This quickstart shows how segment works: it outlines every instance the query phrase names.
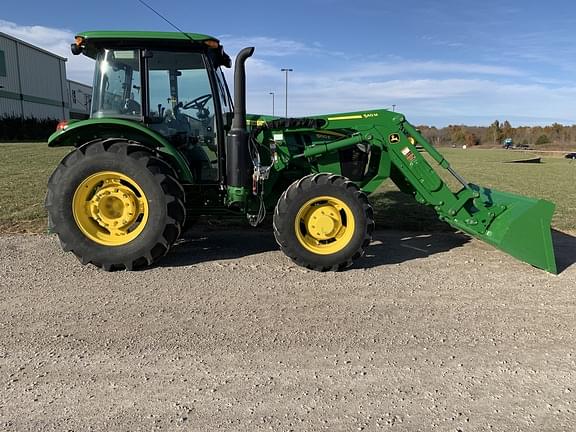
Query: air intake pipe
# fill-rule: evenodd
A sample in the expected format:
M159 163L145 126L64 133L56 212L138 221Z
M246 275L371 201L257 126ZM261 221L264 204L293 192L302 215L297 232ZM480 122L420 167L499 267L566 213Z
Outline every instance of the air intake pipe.
M235 65L234 88L234 115L231 128L227 136L226 145L226 165L227 183L228 187L237 188L247 188L251 187L252 179L252 171L253 167L250 159L248 145L248 135L246 127L246 83L245 62L254 53L254 47L248 47L240 51L236 58ZM237 201L233 199L229 201Z

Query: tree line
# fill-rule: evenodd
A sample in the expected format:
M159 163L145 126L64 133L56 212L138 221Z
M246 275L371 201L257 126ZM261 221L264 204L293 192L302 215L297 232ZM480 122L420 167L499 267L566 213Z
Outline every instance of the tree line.
M526 126L512 127L509 121L500 122L496 120L489 127L457 125L451 125L441 128L426 126L417 126L421 133L435 146L459 146L463 145L472 146L482 145L487 147L502 146L504 139L512 138L514 144L534 148L543 147L576 148L576 125L567 126L557 123L546 126Z

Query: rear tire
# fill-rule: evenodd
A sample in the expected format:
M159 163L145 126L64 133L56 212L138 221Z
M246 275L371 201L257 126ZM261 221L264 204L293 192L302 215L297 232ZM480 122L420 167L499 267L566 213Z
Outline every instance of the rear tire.
M185 219L184 192L171 167L149 148L134 142L121 139L107 139L88 143L73 151L63 159L50 178L45 204L48 211L49 229L58 235L63 249L74 253L84 265L90 263L107 271L123 269L131 270L151 265L167 253L180 234Z
M354 183L342 176L323 173L307 176L293 183L282 195L277 204L274 215L274 232L276 240L284 253L299 265L318 271L341 270L351 265L354 260L362 256L370 242L374 227L373 212L366 196Z

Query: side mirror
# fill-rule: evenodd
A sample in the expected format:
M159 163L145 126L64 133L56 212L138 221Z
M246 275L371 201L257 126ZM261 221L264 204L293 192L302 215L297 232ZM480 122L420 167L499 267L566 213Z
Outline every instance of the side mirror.
M73 55L78 55L82 53L83 51L82 47L79 45L75 43L71 44L71 51Z

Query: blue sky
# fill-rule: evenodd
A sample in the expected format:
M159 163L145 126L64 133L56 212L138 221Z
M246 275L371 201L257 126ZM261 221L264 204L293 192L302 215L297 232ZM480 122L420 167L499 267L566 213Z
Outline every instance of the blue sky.
M558 123L576 124L576 2L566 1L455 0L435 1L387 1L293 0L289 2L202 2L173 0L169 2L149 0L150 4L182 29L217 36L231 56L244 46L256 46L256 52L248 64L248 108L249 112L272 113L272 92L276 92L276 114L284 113L284 75L279 69L287 67L295 70L289 74L289 116L395 107L414 123L441 126L452 124L487 125L497 119L510 121L513 126ZM173 31L171 27L135 0L125 0L72 3L52 1L49 8L44 1L33 0L26 2L10 2L0 15L0 30L69 58L68 78L91 83L92 67L88 60L70 55L68 48L76 31L102 29L151 30Z

